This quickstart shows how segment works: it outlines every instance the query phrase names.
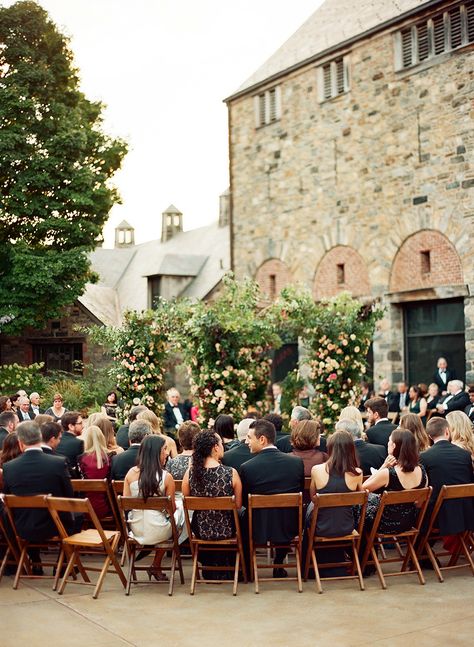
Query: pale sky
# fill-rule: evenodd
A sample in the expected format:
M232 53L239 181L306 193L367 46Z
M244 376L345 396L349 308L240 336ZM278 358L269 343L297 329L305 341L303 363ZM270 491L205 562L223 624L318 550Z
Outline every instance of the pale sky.
M114 180L122 196L123 204L114 206L105 229L106 246L113 246L113 228L124 219L135 227L136 243L160 237L161 213L172 203L184 213L184 229L191 229L211 223L218 218L218 197L228 186L227 108L221 101L235 90L322 4L320 0L39 0L63 33L69 36L85 94L89 99L102 101L107 105L104 127L107 132L125 138L129 144L129 152ZM13 4L12 0L0 0L3 7Z

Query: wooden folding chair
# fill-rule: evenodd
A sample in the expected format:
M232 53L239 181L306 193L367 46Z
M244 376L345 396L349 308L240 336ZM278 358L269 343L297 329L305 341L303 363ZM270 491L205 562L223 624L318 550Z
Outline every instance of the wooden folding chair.
M387 588L385 577L417 573L421 585L426 583L418 560L414 546L417 539L426 510L432 488L427 488L398 491L384 491L381 497L379 507L371 529L365 531L366 545L361 565L363 571L367 564L374 564L382 587L382 590ZM384 533L379 530L384 511L391 506L401 504L416 504L417 515L413 527L405 531L397 533ZM395 544L397 548L397 555L391 558L383 557L379 559L377 552L377 547L382 547L387 544ZM387 573L382 571L381 563L402 562L401 570ZM400 547L406 543L406 552L404 555ZM414 569L407 570L410 559Z
M249 539L250 552L251 573L254 580L255 588L255 593L259 593L259 581L279 581L284 580L297 581L298 585L298 592L302 592L301 556L302 552L302 493L286 493L284 494L260 495L248 495L248 503ZM265 543L256 543L253 538L254 514L255 510L287 509L290 508L296 508L298 515L298 534L286 543L276 543L269 541ZM273 549L285 548L295 551L295 562L273 564L257 562L257 549L262 548L266 548L268 546ZM267 569L282 568L287 566L296 568L296 577L275 578L271 577L263 578L259 578L258 569Z
M101 524L104 529L121 530L121 526L120 517L115 503L113 494L109 485L107 479L71 479L72 486L75 493L82 495L81 498L86 498L89 493L102 493L108 504L110 511L108 515L100 518Z
M321 581L351 579L359 579L360 590L364 590L364 582L358 554L364 525L368 496L368 491L357 492L322 494L316 494L313 498L314 507L310 526L308 530L308 548L304 574L305 582L308 577L311 559L314 570L317 592L323 593ZM317 536L316 531L318 514L321 509L331 509L343 507L351 507L359 504L361 508L358 526L350 534L330 537ZM316 554L317 548L332 549L344 549L352 551L352 560L350 573L346 575L326 577L320 577ZM323 566L332 568L349 566L347 561L325 563Z
M175 492L177 493L181 493L182 491L182 480L180 480L174 479L175 487Z
M394 424L398 418L399 414L398 412L388 412L387 415L388 420L392 423Z
M193 560L190 594L194 595L196 583L208 583L213 584L227 582L229 580L206 579L202 578L202 570L215 572L224 571L234 571L233 588L233 595L237 594L239 571L241 569L244 582L247 583L247 577L239 518L235 500L235 496L215 497L190 497L183 498L186 524ZM192 530L190 516L190 511L228 511L232 513L235 529L235 536L226 539L206 540L198 538ZM235 562L234 567L225 565L219 566L213 566L207 565L199 566L199 552L210 552L235 552Z
M112 501L119 525L118 527L122 530L121 514L118 501L118 497L123 495L124 484L124 480L111 480L109 483L109 487ZM121 534L121 538L119 543L119 547L123 546L123 549L120 563L123 568L126 558L128 554L127 552L128 548L124 537L122 532Z
M20 579L53 579L53 590L56 590L58 584L63 556L61 537L56 535L47 540L39 541L29 541L21 537L17 529L15 521L15 510L29 509L34 510L43 510L49 514L45 495L20 496L10 495L5 495L4 500L8 518L10 525L13 530L20 553L17 564L17 569L13 584L13 589L17 590ZM55 561L42 561L42 567L56 567L56 575L34 575L32 562L28 554L28 549L34 549L46 551L53 549L57 549L59 558Z
M443 486L440 491L427 526L427 531L420 542L418 552L418 556L420 560L428 557L438 578L439 582L444 582L442 571L463 568L470 568L474 576L474 564L469 546L472 541L471 534L473 530L467 529L457 534L458 546L454 552L442 551L436 552L434 547L437 542L442 539L438 526L438 516L441 508L446 501L460 499L471 499L474 506L474 483L467 484ZM449 555L447 564L441 565L438 560ZM467 562L459 564L458 561L463 554Z
M17 569L20 557L20 552L14 535L14 531L7 526L7 521L3 514L0 514L0 546L4 552L0 567L0 583L1 581L7 565L13 566Z
M163 571L170 571L169 589L167 594L173 594L176 565L178 563L181 584L184 584L184 577L179 546L179 533L175 521L171 497L149 497L146 501L140 497L126 497L118 496L118 501L121 517L122 531L127 545L128 561L128 569L126 595L130 594L131 584L152 584L151 580L147 582L137 578L136 571L149 571L149 566L136 566L136 549L153 551L160 549L171 552L171 566L161 566ZM169 540L153 545L142 544L130 536L128 532L126 513L131 510L148 510L161 511L169 516L172 532L172 536Z
M47 504L54 521L58 529L68 561L65 572L58 590L58 594L62 594L75 565L80 569L82 575L85 571L99 571L100 575L94 589L93 598L97 598L111 563L125 588L127 581L115 555L120 539L120 532L103 529L88 499L74 499L54 497L47 497ZM61 512L67 512L87 515L91 521L92 527L75 534L69 535L64 526L59 514ZM90 566L83 566L80 558L80 554L104 554L104 561L101 568ZM93 585L85 572L84 581L79 583ZM62 559L59 560L58 571L62 565Z

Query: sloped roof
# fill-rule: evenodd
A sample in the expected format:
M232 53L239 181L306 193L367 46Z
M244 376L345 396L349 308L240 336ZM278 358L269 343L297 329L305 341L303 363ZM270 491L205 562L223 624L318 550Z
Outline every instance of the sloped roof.
M198 274L208 257L200 255L180 254L165 254L157 271L152 272L152 274L172 276L183 276L194 277Z
M132 225L131 225L125 220L124 220L115 228L118 229L134 229Z
M176 208L172 203L163 213L170 213L177 214L181 214L180 210Z
M280 73L336 47L381 25L421 7L436 4L437 0L326 0L290 38L253 74L245 81L231 98Z
M85 291L78 300L84 306L98 319L104 324L116 326L120 325L121 317L118 301L117 291L112 288L90 283L86 285Z

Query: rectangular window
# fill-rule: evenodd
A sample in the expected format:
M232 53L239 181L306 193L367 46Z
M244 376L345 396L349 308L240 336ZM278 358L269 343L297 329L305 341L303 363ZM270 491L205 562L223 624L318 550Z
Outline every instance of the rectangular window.
M348 56L341 57L323 65L319 69L319 100L324 101L343 94L349 90L349 79Z
M41 362L45 364L44 370L47 371L57 370L71 373L74 372L82 373L82 369L78 367L83 360L83 343L54 343L46 342L44 343L34 343L32 346L32 357L34 363Z
M429 250L427 251L422 251L421 254L421 274L424 275L430 274L431 270L431 259L430 252Z
M434 16L434 17L402 30L396 35L397 51L397 69L404 69L420 63L424 61L474 42L474 1L463 3L449 10Z
M149 295L149 307L153 309L155 308L158 300L161 295L161 275L157 275L148 277Z
M276 86L259 94L254 97L256 127L258 128L277 121L281 118L281 97L280 86Z
M274 274L270 274L269 277L269 297L271 301L275 300L276 296L276 275Z
M342 286L345 282L345 268L344 264L337 264L337 284Z

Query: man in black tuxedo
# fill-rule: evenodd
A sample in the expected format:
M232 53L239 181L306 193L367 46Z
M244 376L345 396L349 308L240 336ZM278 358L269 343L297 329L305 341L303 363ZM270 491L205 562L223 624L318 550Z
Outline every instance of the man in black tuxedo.
M30 406L29 411L31 419L34 419L38 415L44 413L44 410L40 408L40 395L36 392L32 392L29 398L30 402Z
M147 407L143 405L139 405L131 408L128 418L128 424L122 425L118 430L116 436L116 441L119 446L126 450L129 446L129 439L128 435L129 429L130 424L134 421L141 412L147 410Z
M452 411L458 410L463 412L470 403L470 397L463 389L463 382L459 380L453 380L448 383L448 395L440 401L436 408L438 415L443 416Z
M373 397L373 391L370 390L370 385L366 382L361 382L361 395L358 407L361 412L365 412L365 402L372 397Z
M3 443L5 439L9 434L14 432L19 422L19 418L15 412L10 410L6 410L0 414L0 451L3 447Z
M246 442L247 435L250 424L254 422L254 419L250 418L245 418L237 425L237 437L240 442L240 444L234 448L224 453L222 460L222 464L232 467L239 471L242 464L256 456L250 453L250 450Z
M167 396L168 400L165 405L164 416L164 424L165 432L174 438L176 434L176 431L183 422L189 419L189 412L183 404L179 402L180 394L178 390L173 387L167 391Z
M42 451L51 455L59 455L56 451L62 437L62 428L59 423L52 421L51 422L47 422L41 425L40 428L42 439Z
M371 476L371 468L378 470L384 462L387 455L387 451L385 447L378 445L365 442L361 437L361 430L355 421L347 419L341 419L335 424L335 431L346 431L353 437L357 456L364 476Z
M433 382L437 384L441 395L448 395L448 383L455 379L455 374L453 370L448 369L447 361L444 357L440 357L437 362L437 369L433 376Z
M300 458L280 452L274 443L276 434L274 425L267 420L262 419L251 422L246 440L251 453L256 456L243 464L240 469L243 491L243 506L248 507L248 494L271 494L304 492L304 465ZM296 511L289 509L270 509L268 510L257 510L254 515L254 522L253 526L254 540L258 543L264 543L269 540L278 543L287 543L297 534L298 528ZM282 563L287 553L287 549L275 549L275 563ZM282 567L274 569L273 573L274 577L286 577L286 572Z
M468 394L470 399L470 404L464 409L464 413L470 418L471 422L473 422L474 424L474 386L470 386L468 390Z
M398 412L402 412L405 408L409 406L410 402L409 393L409 388L406 382L403 381L398 383L397 388L397 395L392 397L392 407L396 404ZM393 407L391 410L389 406L389 411L395 410Z
M84 453L84 443L77 436L81 435L83 428L83 422L81 413L72 411L74 412L67 412L62 416L61 423L63 430L62 437L56 449L57 453L66 457L71 478L81 478L78 462L78 457Z
M130 424L129 431L129 448L122 453L114 456L112 460L111 474L111 478L115 480L123 480L129 470L137 464L138 455L141 443L144 438L152 433L152 428L150 423L145 420L135 420Z
M276 445L279 450L285 453L290 453L293 451L293 447L291 443L291 432L298 422L305 420L312 420L312 416L310 411L301 405L297 405L292 410L289 423L290 433L286 433L280 434L280 437L276 441ZM327 452L327 446L326 439L323 435L319 435L319 444L316 448L323 452Z
M33 421L26 421L18 425L17 431L19 443L22 453L19 457L7 462L3 467L4 493L20 496L43 495L50 494L54 496L72 498L74 494L64 457L48 455L42 451L42 439L39 426ZM15 511L15 525L20 536L26 540L33 541L43 541L57 535L57 529L50 515L48 510L19 509ZM30 550L30 556L34 564L34 574L42 574L38 550ZM73 529L73 519L71 515L64 515L63 520L69 531Z
M381 381L378 396L383 398L386 400L388 407L388 411L393 412L399 412L399 395L391 390L391 385L389 381L385 378Z
M387 449L388 441L392 431L398 427L390 422L387 417L388 411L388 405L385 399L381 397L375 397L366 402L365 407L368 414L368 419L370 426L366 432L369 442L373 444L380 445Z
M17 405L18 405L17 412L20 422L29 420L33 420L36 416L32 410L30 413L30 399L26 396L21 396L18 398Z
M440 417L434 417L428 421L426 430L434 445L420 454L420 460L427 472L429 484L433 489L425 520L426 527L432 510L443 485L468 484L474 482L474 477L471 457L469 452L455 445L450 442L450 431L448 422ZM441 535L455 534L468 529L474 531L474 505L471 498L445 501L440 511L438 519L438 523Z

